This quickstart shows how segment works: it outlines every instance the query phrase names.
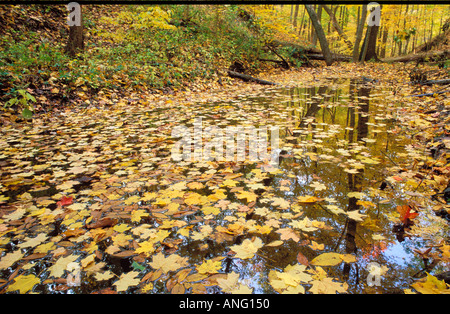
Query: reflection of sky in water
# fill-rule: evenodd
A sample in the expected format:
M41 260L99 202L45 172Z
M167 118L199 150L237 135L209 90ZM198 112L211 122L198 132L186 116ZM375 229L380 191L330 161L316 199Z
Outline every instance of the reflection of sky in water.
M412 252L408 252L405 250L405 246L409 246L408 244L409 240L405 240L402 244L397 242L391 244L387 247L386 251L383 252L383 254L389 262L394 263L400 266L404 267L411 263L411 261L414 257L414 254Z

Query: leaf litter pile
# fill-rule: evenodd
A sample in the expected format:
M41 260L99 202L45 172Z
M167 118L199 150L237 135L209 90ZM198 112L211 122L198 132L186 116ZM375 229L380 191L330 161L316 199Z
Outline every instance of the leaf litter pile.
M354 70L330 67L329 73L301 85L293 75L289 86L264 87L246 84L202 94L186 93L182 96L131 95L126 99L110 100L106 96L100 101L110 105L63 111L35 117L33 123L4 126L0 132L0 292L5 293L55 293L59 292L90 293L340 293L449 292L446 284L431 274L449 271L450 252L447 221L434 213L450 210L441 196L448 182L448 138L438 157L427 154L424 146L433 144L434 120L416 113L419 100L401 96L388 83L366 84L357 79L345 79L340 70L351 76ZM279 168L261 162L173 161L170 150L179 139L170 136L174 127L180 124L192 128L196 117L203 117L203 126L278 126L280 131L280 149L270 154L279 154ZM370 283L373 262L378 267L379 285ZM421 131L422 141L418 141L410 135Z

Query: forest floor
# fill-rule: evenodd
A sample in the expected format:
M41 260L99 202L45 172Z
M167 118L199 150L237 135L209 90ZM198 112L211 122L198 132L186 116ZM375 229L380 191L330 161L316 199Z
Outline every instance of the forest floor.
M28 120L18 118L11 112L3 112L0 145L0 292L150 293L448 293L447 278L450 265L449 212L449 99L442 94L426 98L410 96L436 91L435 87L422 87L418 90L408 82L409 66L368 63L364 65L341 64L325 67L263 72L260 77L280 84L269 87L227 79L222 86L215 82L172 93L134 92L124 96L106 92L86 96L81 89L70 107L46 107ZM173 132L180 125L190 132L200 124L206 144L212 135L205 131L207 127L279 127L279 150L270 148L270 154L279 156L276 168L265 160L174 161L174 152L182 134ZM367 83L362 76L375 80Z

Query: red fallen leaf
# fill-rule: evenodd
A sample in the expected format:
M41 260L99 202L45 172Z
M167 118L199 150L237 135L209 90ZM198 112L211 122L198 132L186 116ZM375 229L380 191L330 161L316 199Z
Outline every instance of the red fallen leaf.
M403 178L402 178L398 176L393 176L393 179L400 182L403 181Z
M407 224L409 219L410 220L416 218L418 215L419 214L415 212L411 212L411 208L412 209L409 205L404 205L402 206L397 206L397 211L398 211L400 215L400 219L403 224Z
M63 196L61 200L57 202L57 205L62 207L63 206L71 205L73 202L73 197L71 196L69 197Z

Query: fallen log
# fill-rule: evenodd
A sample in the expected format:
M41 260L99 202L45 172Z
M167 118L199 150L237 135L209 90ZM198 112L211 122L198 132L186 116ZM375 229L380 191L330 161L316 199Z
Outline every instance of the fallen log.
M438 94L442 94L450 92L450 90L445 90L447 91L443 91L432 93L428 93L412 95L406 96L409 97L426 97L430 96L430 97Z
M285 68L285 62L281 60L276 60L270 59L260 58L257 60L265 62L270 62L278 64L279 66Z
M332 54L332 59L335 61L341 61L350 62L352 61L352 57L350 56L334 54ZM307 59L314 60L324 60L324 58L323 54L310 54L308 53L304 55L309 58Z
M288 47L295 51L292 55L293 58L300 59L304 59L305 57L311 60L325 60L321 50L316 48L311 47L307 47L301 46L297 44L275 40L269 43L273 48L281 47ZM332 56L334 61L352 61L352 57L350 56L334 53L332 51Z
M281 59L282 59L282 63L280 64L283 68L288 69L290 69L289 63L277 52L275 48L274 48L269 45L266 46L277 56Z
M402 56L386 58L381 61L388 62L404 62L419 61L428 59L432 59L436 58L437 59L443 56L446 57L444 56L450 55L450 51L449 50L446 50L442 51L431 51L420 53L414 54L414 53Z
M443 79L441 80L429 80L422 82L419 83L422 85L435 85L433 84L439 85L443 85L450 84L450 79Z
M256 78L246 74L239 73L234 71L228 70L228 74L229 76L234 78L238 78L242 80L247 82L250 81L263 85L279 85L276 83L272 82Z

